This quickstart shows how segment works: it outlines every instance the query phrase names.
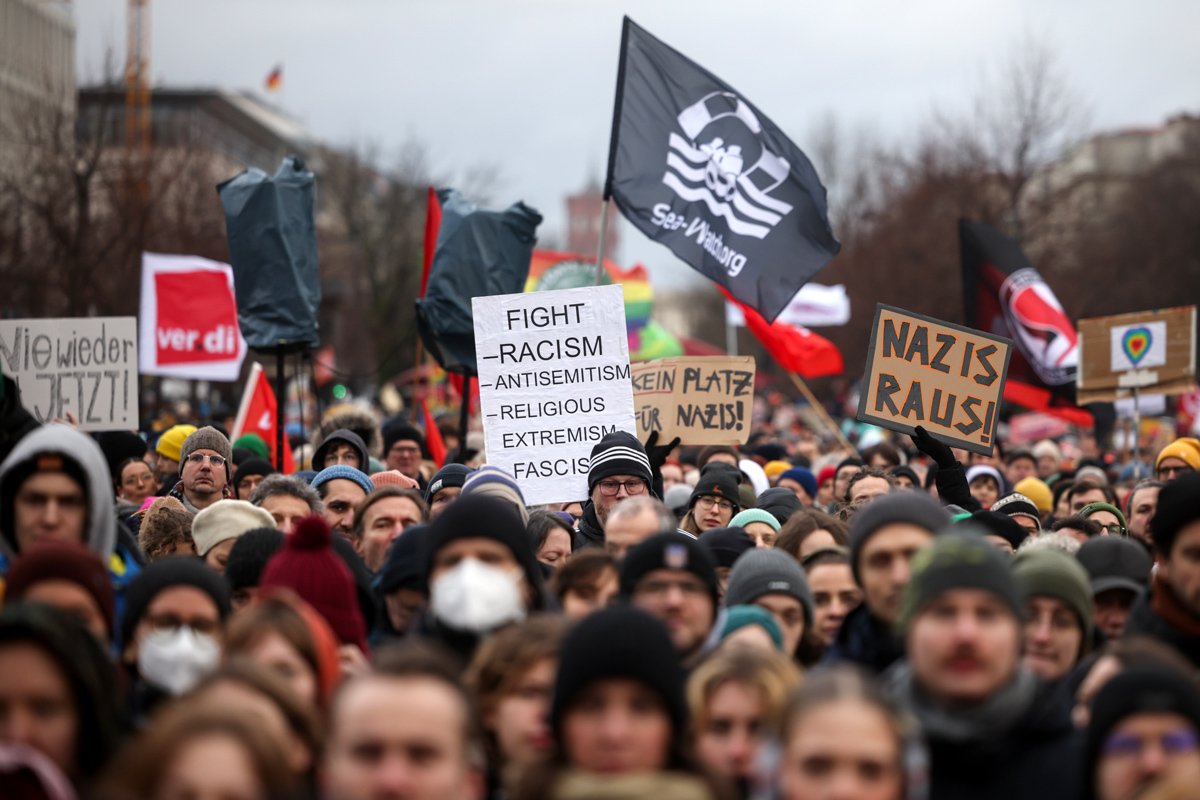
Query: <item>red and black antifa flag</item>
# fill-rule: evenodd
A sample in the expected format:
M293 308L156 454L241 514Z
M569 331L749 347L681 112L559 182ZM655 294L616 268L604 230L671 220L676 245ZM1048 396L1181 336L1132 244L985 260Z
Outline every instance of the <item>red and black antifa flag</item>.
M625 18L605 197L612 197L625 217L649 237L667 246L681 259L773 322L789 301L841 248L828 222L826 192L808 158L766 116L724 82Z
M1073 402L1078 360L1078 334L1054 293L1015 242L989 225L962 219L959 224L966 324L970 327L1011 338L1018 345L1011 359L1004 398L1027 407L1048 410L1058 401ZM1079 419L1080 424L1091 424L1090 415Z

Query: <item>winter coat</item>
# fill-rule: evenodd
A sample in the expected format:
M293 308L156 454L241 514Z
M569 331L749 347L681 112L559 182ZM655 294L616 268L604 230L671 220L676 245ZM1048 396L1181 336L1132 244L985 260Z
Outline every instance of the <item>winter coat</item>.
M841 662L854 663L875 674L880 674L897 661L903 658L905 653L903 640L892 630L891 626L873 616L864 603L855 608L843 621L835 640L823 657L823 663L830 664Z
M1156 575L1150 590L1141 595L1135 602L1124 630L1123 637L1145 636L1159 640L1175 648L1200 670L1200 618L1182 606L1175 597L1169 586Z
M578 522L576 532L573 549L577 551L586 547L603 547L605 540L604 530L599 521L596 513L594 504L590 500L583 505L583 512Z

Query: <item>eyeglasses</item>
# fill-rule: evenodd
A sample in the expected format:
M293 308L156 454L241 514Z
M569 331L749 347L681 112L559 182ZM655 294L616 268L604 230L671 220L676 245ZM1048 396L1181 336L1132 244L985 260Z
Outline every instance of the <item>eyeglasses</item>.
M1101 528L1107 532L1111 536L1122 536L1126 535L1126 528L1117 522L1113 522L1106 525L1102 525Z
M1106 756L1127 758L1139 756L1155 738L1144 739L1138 736L1129 734L1113 734L1105 740L1103 748ZM1166 756L1176 756L1195 752L1200 745L1196 732L1189 730L1176 730L1167 732L1157 739L1157 744Z
M199 634L212 635L217 632L220 623L216 620L201 618L183 619L174 614L168 613L146 616L146 621L153 630L163 632L173 632L185 626Z
M1157 474L1159 478L1169 480L1182 474L1194 471L1190 466L1182 465L1178 466L1171 465L1158 467Z
M646 487L645 481L638 479L625 480L627 481L605 480L599 481L598 485L603 496L614 496L618 494L619 490L623 487L628 495L636 495L641 494L645 491Z
M193 453L188 456L186 460L192 464L198 466L207 461L215 467L220 467L226 464L226 459L220 455L210 455L199 453Z
M734 507L730 501L724 499L708 496L702 496L697 500L696 505L705 510L711 509L715 505L722 510L732 511Z

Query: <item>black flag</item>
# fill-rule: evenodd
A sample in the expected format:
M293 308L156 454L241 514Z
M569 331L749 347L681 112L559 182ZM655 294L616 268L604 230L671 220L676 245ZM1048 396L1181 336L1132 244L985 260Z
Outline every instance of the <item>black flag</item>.
M962 219L959 224L966 324L971 327L1011 338L1017 343L1020 359L1014 357L1009 377L1050 387L1074 386L1078 361L1078 336L1074 326L1053 292L1016 242L989 225Z
M840 249L828 220L825 190L807 156L770 120L729 85L645 31L625 17L605 197L612 197L625 217L649 237L667 246L681 259L773 322L790 300Z

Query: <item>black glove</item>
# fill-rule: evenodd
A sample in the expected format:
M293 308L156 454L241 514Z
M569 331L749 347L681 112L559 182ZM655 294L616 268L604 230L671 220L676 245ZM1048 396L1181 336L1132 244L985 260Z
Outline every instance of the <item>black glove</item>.
M919 451L929 457L938 465L939 469L946 469L956 466L958 463L950 447L935 439L921 426L917 426L914 433L909 436Z
M645 444L647 455L651 468L652 479L650 488L655 497L662 499L664 495L663 483L661 473L661 467L665 462L671 450L678 446L681 441L681 437L676 437L666 446L656 446L658 441L658 431L652 431Z
M652 431L644 445L645 447L652 471L657 473L668 457L669 453L681 444L681 438L677 436L668 444L664 446L656 446L658 441L658 431Z

